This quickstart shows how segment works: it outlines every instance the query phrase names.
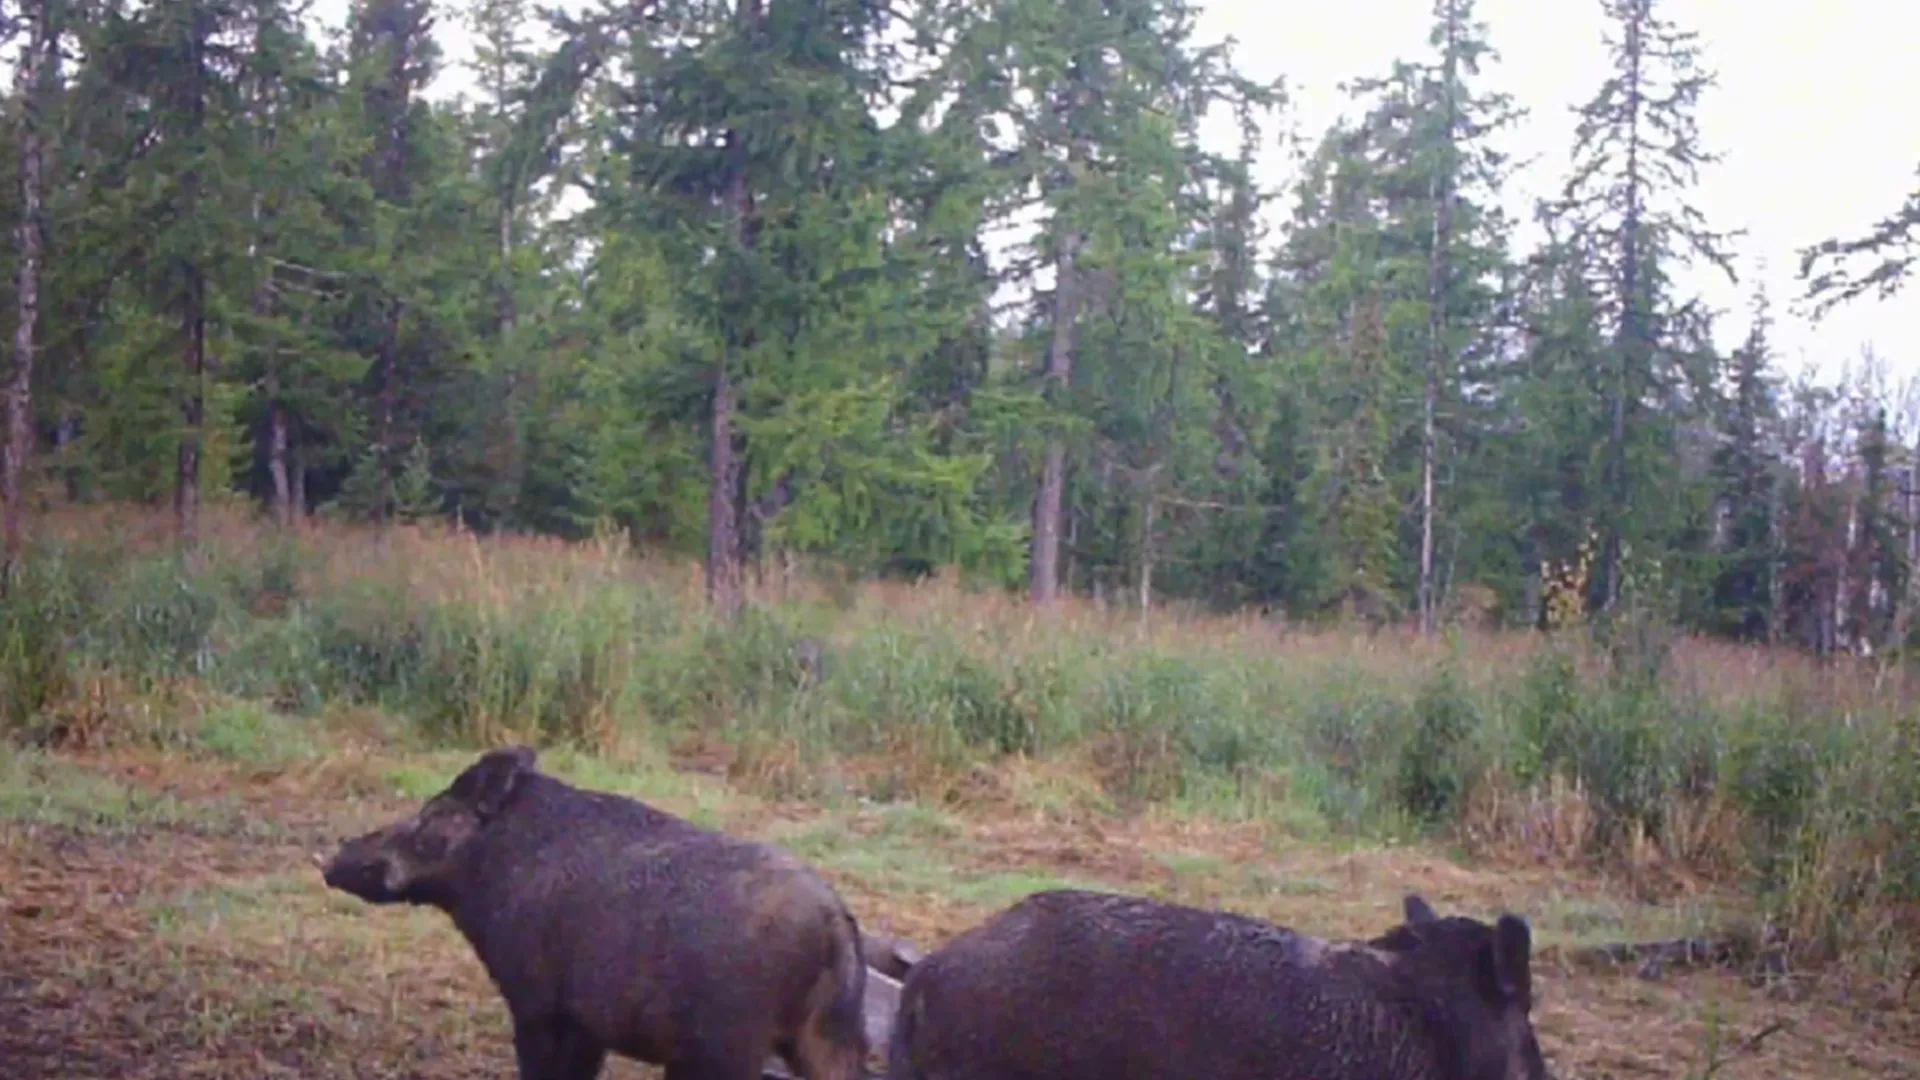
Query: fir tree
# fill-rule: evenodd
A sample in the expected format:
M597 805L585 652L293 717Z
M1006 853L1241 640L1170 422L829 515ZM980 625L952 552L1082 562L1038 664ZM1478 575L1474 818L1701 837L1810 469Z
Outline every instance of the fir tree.
M1596 294L1611 353L1605 407L1608 417L1600 478L1602 551L1594 596L1596 610L1609 611L1621 600L1622 548L1629 538L1645 547L1657 534L1659 500L1638 497L1662 455L1646 452L1659 446L1678 417L1662 414L1663 402L1679 400L1681 384L1698 379L1680 343L1681 325L1693 314L1688 303L1674 295L1667 273L1674 266L1698 257L1734 276L1726 247L1728 235L1713 230L1686 200L1702 166L1718 159L1702 145L1696 114L1698 102L1715 80L1701 65L1696 34L1679 29L1657 12L1657 0L1600 0L1610 26L1606 42L1614 70L1578 115L1571 176L1550 213L1566 226L1568 242L1588 251L1584 264L1599 277Z

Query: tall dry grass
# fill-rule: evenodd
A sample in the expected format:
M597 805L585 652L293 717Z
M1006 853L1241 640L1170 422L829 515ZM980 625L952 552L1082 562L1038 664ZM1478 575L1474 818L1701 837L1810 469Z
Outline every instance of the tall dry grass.
M1653 626L1606 652L1577 636L1455 631L1444 636L1289 629L1270 621L1157 612L1150 620L1072 600L1042 616L1013 596L972 592L950 581L856 585L808 576L757 583L747 616L723 627L704 614L698 566L634 555L612 536L579 545L536 539L478 539L437 525L373 532L327 525L284 536L232 513L210 513L196 558L175 558L165 518L114 507L64 511L43 523L26 575L0 608L0 722L14 739L187 738L164 724L128 724L116 703L215 693L306 716L344 705L387 711L422 743L473 744L510 738L600 746L637 735L721 755L741 780L802 798L960 798L983 765L1014 756L1074 764L1112 804L1162 804L1224 817L1265 818L1305 832L1450 837L1490 857L1600 862L1645 883L1740 882L1805 952L1891 963L1910 946L1913 903L1920 895L1920 745L1912 681L1901 669L1690 639Z

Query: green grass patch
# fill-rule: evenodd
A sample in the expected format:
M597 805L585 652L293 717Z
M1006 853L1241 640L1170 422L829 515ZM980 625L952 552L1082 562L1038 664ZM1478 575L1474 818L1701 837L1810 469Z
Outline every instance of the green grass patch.
M114 778L37 751L14 749L0 742L0 820L108 831L210 823L220 820L224 807L184 801L169 795L149 792Z
M146 908L156 932L167 935L233 932L236 924L254 920L285 920L341 912L359 901L322 889L313 873L288 873L263 876L226 878L214 882L177 889L149 902Z
M1038 872L984 870L970 864L971 853L951 820L936 812L902 807L880 813L878 822L857 822L841 815L777 833L770 838L814 864L858 879L870 888L893 895L933 894L982 909L1002 907L1036 890L1071 887L1110 888L1114 885Z
M322 752L320 741L316 738L313 723L277 711L261 701L240 700L223 703L209 709L201 715L191 734L193 746L218 759L257 769L271 769L315 758Z
M975 796L968 778L1016 756L1044 764L1012 798L1056 819L1156 805L1181 814L1268 822L1287 835L1331 842L1451 843L1528 849L1550 835L1567 856L1613 859L1641 843L1718 880L1736 880L1799 940L1830 952L1884 948L1902 923L1886 913L1920 902L1920 845L1912 842L1920 789L1920 709L1899 678L1842 677L1781 652L1761 656L1651 632L1604 651L1575 636L1458 637L1444 642L1297 634L1168 617L1149 632L1081 613L1034 621L1023 608L941 586L846 596L798 593L716 625L678 570L645 565L608 546L485 540L401 528L376 541L361 532L315 529L287 539L239 528L216 531L194 567L91 528L40 545L0 614L0 729L18 746L48 745L87 725L265 770L312 758L326 716L356 709L399 719L409 744L442 752L387 777L411 798L436 792L482 747L511 738L542 744L549 767L587 786L627 792L709 825L740 820L754 808L720 782L674 772L656 750L687 738L732 746L736 782L763 794L844 809L875 798L930 806ZM69 789L14 761L0 812L110 821L177 812L128 792ZM899 849L870 857L817 838L823 858L870 859L873 872L963 887L903 824L861 841ZM105 672L128 694L163 694L187 684L213 706L177 709L178 731L152 731L89 703ZM652 757L601 758L612 747L656 747Z

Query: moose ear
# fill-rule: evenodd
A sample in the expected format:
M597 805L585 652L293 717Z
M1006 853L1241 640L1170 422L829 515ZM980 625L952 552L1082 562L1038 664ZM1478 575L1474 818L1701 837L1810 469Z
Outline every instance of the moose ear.
M1404 922L1410 926L1437 921L1438 916L1429 904L1418 894L1409 893L1403 898Z
M1493 955L1493 970L1496 984L1502 996L1508 1001L1523 1004L1530 1002L1530 929L1526 920L1511 914L1502 914L1494 926Z
M483 820L490 818L501 812L517 791L524 777L534 769L537 752L526 746L512 746L487 752L456 779L452 787L453 794L469 803Z

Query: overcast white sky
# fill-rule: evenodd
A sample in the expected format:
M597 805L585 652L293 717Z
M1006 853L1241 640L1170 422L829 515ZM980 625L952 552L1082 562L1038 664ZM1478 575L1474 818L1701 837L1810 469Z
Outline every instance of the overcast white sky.
M1749 230L1736 249L1743 283L1730 287L1716 270L1698 271L1689 284L1728 315L1720 324L1721 345L1729 348L1745 336L1751 283L1763 271L1773 297L1782 368L1810 363L1827 373L1871 343L1895 379L1920 375L1920 290L1881 303L1865 297L1812 327L1787 308L1801 293L1795 278L1799 248L1836 235L1852 238L1897 209L1915 185L1920 152L1920 69L1910 50L1920 26L1920 5L1849 0L1761 3L1750 0L1660 0L1665 18L1699 34L1706 66L1720 77L1699 113L1703 138L1725 158L1703 174L1696 203L1715 228ZM1204 37L1235 36L1240 68L1255 77L1287 76L1303 131L1315 134L1345 107L1336 85L1359 74L1384 72L1395 58L1422 55L1431 18L1431 0L1350 0L1322 5L1283 4L1270 0L1202 0ZM1510 209L1526 221L1534 198L1555 190L1566 174L1572 135L1571 107L1590 99L1607 73L1600 0L1478 0L1476 10L1500 56L1485 72L1483 85L1508 92L1531 113L1506 142L1516 157L1536 159L1506 192Z
M1920 36L1920 5L1873 0L1765 4L1742 0L1660 0L1665 17L1700 34L1707 66L1720 76L1699 117L1705 139L1725 160L1705 172L1695 201L1716 229L1747 229L1736 249L1742 282L1729 286L1716 270L1697 270L1686 284L1727 313L1720 323L1721 345L1732 348L1745 334L1752 281L1763 272L1775 300L1776 338L1784 370L1811 365L1828 374L1871 344L1896 380L1920 375L1920 286L1886 303L1865 297L1813 326L1795 313L1797 249L1835 235L1853 237L1898 207L1915 185L1920 150L1920 64L1913 63L1910 44ZM1324 4L1253 0L1199 0L1202 39L1236 38L1239 68L1256 78L1287 77L1296 129L1313 139L1348 105L1337 86L1346 79L1385 72L1395 58L1425 56L1432 0L1346 0ZM1483 85L1511 93L1530 115L1505 141L1510 154L1533 163L1515 177L1504 196L1517 219L1527 222L1534 199L1556 189L1567 169L1573 106L1590 98L1606 74L1600 0L1478 0L1477 16L1488 25L1499 57L1483 75ZM437 90L446 94L467 80L455 69L467 53L459 19L448 9L437 31L450 65ZM1287 164L1277 146L1269 156L1263 181L1276 187L1288 178ZM316 0L314 15L338 26L350 0ZM1224 122L1218 131L1223 151L1232 147L1235 134ZM1536 238L1529 229L1516 239L1524 248Z

